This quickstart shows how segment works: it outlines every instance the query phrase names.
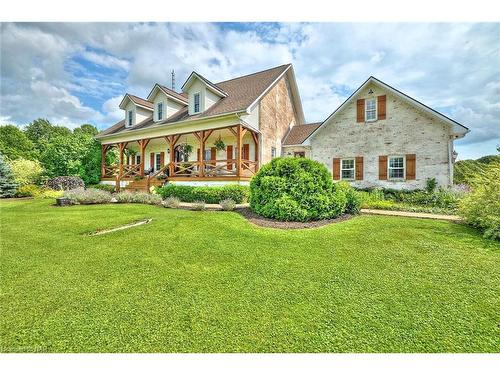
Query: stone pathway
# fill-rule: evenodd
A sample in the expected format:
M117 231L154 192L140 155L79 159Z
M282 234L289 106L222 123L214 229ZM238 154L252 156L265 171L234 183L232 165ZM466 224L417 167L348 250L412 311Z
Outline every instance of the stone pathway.
M439 220L458 221L462 220L460 216L454 215L433 214L429 213L410 212L400 211L381 210L373 209L361 209L361 213L366 214L382 215L391 216L411 217L418 218L437 219Z

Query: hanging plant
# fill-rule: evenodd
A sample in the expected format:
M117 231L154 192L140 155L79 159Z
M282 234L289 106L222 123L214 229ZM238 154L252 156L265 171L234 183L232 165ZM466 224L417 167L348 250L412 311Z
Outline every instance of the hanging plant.
M179 145L179 151L184 155L188 157L191 153L193 149L193 146L187 143L184 143Z
M214 147L219 151L223 151L226 150L226 145L223 140L222 140L220 136L219 137L214 143Z

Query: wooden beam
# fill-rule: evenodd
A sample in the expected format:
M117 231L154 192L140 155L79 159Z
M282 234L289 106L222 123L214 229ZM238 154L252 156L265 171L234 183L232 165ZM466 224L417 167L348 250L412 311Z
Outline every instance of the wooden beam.
M237 172L237 177L241 177L241 162L242 158L241 158L242 138L242 128L241 124L238 124L237 127L237 148L236 146L237 152L237 166L236 164Z
M144 176L145 154L145 150L150 141L150 139L143 139L138 141L140 149L140 158L141 156L140 163L140 176Z
M251 132L254 141L255 147L255 161L256 163L255 168L255 172L257 172L260 167L259 162L259 146L260 134L259 134L255 132Z
M200 140L200 162L199 166L200 170L199 173L200 177L203 177L204 175L204 162L205 146L205 142L208 137L205 136L205 131L200 132L202 133Z
M212 129L204 131L204 142L206 142L206 141L210 136L213 133L214 129Z
M103 178L106 174L105 169L106 165L106 161L107 145L101 145L101 178Z
M236 138L237 136L237 131L235 131L233 126L227 128L232 132L232 133Z

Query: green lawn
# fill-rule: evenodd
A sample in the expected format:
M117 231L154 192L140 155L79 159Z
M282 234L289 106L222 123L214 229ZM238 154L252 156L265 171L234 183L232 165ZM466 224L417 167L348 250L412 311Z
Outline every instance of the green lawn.
M287 231L254 227L236 213L220 212L193 212L141 205L109 205L53 207L48 200L1 201L1 310L0 317L1 351L98 352L500 352L500 244L485 240L474 230L454 223L406 218L365 216L315 229ZM131 222L143 218L154 218L150 224L101 236L84 236L87 232Z

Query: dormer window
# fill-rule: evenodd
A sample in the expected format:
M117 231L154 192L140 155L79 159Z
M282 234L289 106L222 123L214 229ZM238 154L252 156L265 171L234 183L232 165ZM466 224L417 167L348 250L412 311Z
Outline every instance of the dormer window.
M133 112L134 111L130 110L128 112L128 126L132 126Z
M376 108L376 100L377 99L373 98L371 99L367 99L365 102L365 117L366 121L374 121L377 119Z
M157 117L158 121L162 120L163 118L163 103L161 102L160 101L157 105Z
M194 113L199 113L200 111L200 93L195 93L193 97L194 103L193 107L194 111Z

